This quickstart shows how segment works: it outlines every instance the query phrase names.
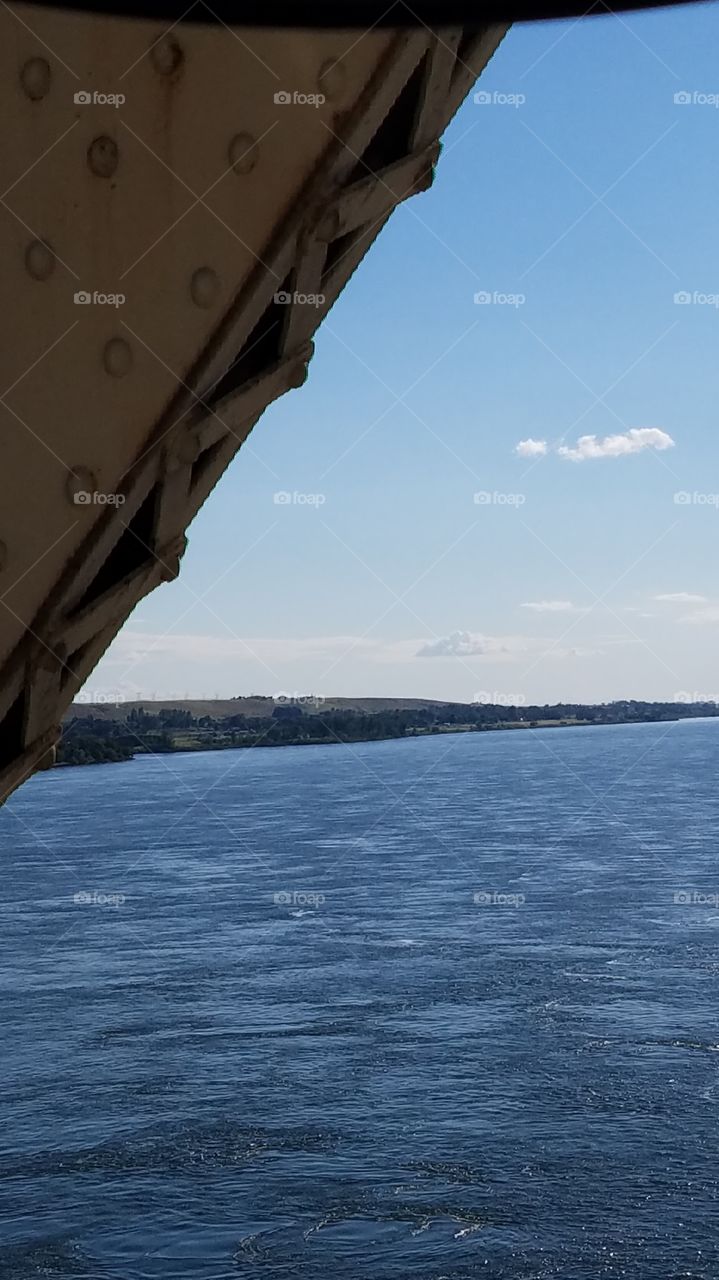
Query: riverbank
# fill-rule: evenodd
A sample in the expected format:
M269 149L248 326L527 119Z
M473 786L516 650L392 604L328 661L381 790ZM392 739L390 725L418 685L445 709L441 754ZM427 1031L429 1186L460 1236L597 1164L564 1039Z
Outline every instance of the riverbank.
M717 715L719 709L715 703L650 703L628 702L594 705L561 704L521 708L487 704L399 703L371 711L350 706L323 705L265 699L264 714L250 716L240 711L215 717L206 713L207 704L202 704L204 715L194 716L189 704L132 704L128 709L119 704L92 709L82 707L82 713L69 718L58 750L57 767L98 763L115 763L144 754L163 754L290 746L343 744L460 733L664 722Z

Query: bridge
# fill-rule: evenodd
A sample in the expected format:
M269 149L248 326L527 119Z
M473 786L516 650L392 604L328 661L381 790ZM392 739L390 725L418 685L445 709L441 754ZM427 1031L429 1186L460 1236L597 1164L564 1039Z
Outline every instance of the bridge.
M269 403L306 381L315 331L397 205L431 185L440 149L439 138L501 40L508 24L306 31L163 22L23 5L0 7L1 115L0 235L5 284L0 351L0 422L3 462L0 486L0 801L38 768L51 766L63 714L139 600L179 572L189 525Z

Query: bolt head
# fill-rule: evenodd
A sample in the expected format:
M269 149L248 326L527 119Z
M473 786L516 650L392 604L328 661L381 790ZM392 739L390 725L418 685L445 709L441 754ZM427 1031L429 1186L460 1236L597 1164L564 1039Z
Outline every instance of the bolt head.
M231 139L228 149L228 156L229 164L237 175L242 176L249 174L256 165L258 158L258 149L255 138L250 133L238 133Z
M123 377L130 371L133 361L132 350L128 342L121 338L116 337L109 340L106 344L103 351L103 365L106 372L112 377Z
M216 302L220 289L220 282L217 274L211 267L200 267L193 273L190 283L190 292L192 300L197 306L207 310Z
M34 57L25 62L20 73L20 80L22 88L27 97L34 101L40 100L45 97L49 90L51 81L51 69L47 60L41 57Z
M170 77L178 72L184 61L184 51L173 34L165 34L151 46L150 60L156 72L161 76Z
M87 152L87 161L92 172L97 176L107 179L114 175L119 163L119 152L117 144L114 139L106 135L100 135L92 141Z
M42 240L34 240L28 244L25 253L25 264L28 274L37 281L44 281L50 277L54 270L56 262L55 254L50 246Z

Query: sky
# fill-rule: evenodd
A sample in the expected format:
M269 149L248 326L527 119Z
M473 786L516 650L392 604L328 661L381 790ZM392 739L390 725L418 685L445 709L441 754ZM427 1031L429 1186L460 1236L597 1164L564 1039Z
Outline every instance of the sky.
M403 697L524 702L719 698L716 644L719 627L719 471L716 466L719 146L718 6L513 27L446 133L434 187L398 209L318 332L308 382L270 407L192 525L180 577L140 603L84 688L83 699L228 697L246 694Z

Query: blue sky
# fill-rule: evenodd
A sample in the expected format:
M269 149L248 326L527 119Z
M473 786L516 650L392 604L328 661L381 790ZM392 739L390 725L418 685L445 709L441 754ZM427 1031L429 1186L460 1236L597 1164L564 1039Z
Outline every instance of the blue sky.
M192 526L181 577L142 602L86 686L85 696L202 697L277 692L538 701L719 696L715 657L719 599L714 563L719 532L716 435L719 274L716 236L719 142L718 8L700 7L511 29L477 86L491 102L467 101L446 133L434 188L399 208L320 330L308 383L269 409ZM584 436L596 436L598 457L561 456ZM518 457L515 446L528 439L547 443L542 456ZM519 304L474 302L477 292L524 298Z

